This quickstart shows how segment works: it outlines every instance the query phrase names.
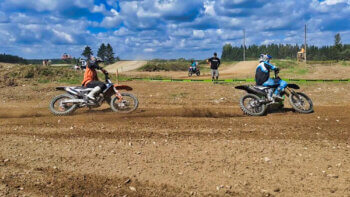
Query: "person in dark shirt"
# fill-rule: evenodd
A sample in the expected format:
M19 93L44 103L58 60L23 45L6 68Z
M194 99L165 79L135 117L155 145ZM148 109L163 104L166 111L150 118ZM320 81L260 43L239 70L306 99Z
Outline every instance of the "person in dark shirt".
M213 57L207 60L208 63L210 63L211 72L212 76L212 80L216 79L217 81L219 77L218 67L219 69L220 63L221 63L219 58L217 57L217 53L215 52Z
M278 85L278 86L272 96L272 98L283 99L280 95L280 94L287 86L287 82L284 81L278 78L279 79L270 78L270 70L280 71L279 70L276 66L275 66L270 63L270 59L273 58L269 55L267 55L261 54L260 59L260 63L257 67L255 77L256 85L270 87Z

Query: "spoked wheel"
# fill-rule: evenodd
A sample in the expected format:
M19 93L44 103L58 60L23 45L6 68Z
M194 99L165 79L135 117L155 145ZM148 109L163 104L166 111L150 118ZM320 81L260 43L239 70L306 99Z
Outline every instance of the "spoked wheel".
M252 116L261 116L265 114L266 110L266 105L259 102L260 98L257 96L253 94L247 94L242 97L240 101L240 107L245 114Z
M67 94L62 94L52 99L52 100L50 104L50 109L53 114L56 115L60 116L69 115L75 111L77 107L77 105L72 103L64 103L65 100L74 99L74 96Z
M292 106L297 112L306 114L308 113L312 113L313 111L313 105L312 100L305 94L300 92L296 92L298 93L290 94L289 99L289 101Z
M121 93L121 94L123 98L120 102L117 97L114 97L111 101L110 105L112 110L119 113L129 113L135 111L138 107L138 100L134 95L127 93Z
M190 70L188 73L189 78L190 77L192 76L192 72Z
M199 69L196 73L197 76L200 76L200 72Z

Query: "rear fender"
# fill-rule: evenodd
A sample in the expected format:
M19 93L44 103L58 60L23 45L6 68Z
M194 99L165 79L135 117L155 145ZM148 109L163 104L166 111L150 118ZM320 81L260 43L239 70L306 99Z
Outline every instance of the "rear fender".
M118 90L122 90L131 91L134 89L132 87L125 85L114 85L114 87Z
M287 87L294 89L300 89L300 87L296 84L288 84Z
M240 85L242 86L237 86L234 88L246 91L248 93L252 94L265 96L267 94L263 91L257 90L252 88L251 86L247 85Z
M65 88L67 87L56 87L56 90L65 91Z

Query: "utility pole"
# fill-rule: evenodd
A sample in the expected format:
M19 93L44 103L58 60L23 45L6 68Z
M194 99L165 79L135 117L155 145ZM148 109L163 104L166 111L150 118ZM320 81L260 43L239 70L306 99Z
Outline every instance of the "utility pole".
M305 32L304 41L305 55L305 63L307 63L307 26L305 23Z
M245 29L243 29L243 33L244 37L243 42L243 61L245 61L246 57L245 59L245 55L246 41L246 34Z

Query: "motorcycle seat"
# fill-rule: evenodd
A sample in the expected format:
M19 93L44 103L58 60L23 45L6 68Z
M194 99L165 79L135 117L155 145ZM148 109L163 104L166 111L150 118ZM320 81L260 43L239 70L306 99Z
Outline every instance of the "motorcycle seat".
M270 88L271 87L261 86L252 86L257 89L262 90Z

